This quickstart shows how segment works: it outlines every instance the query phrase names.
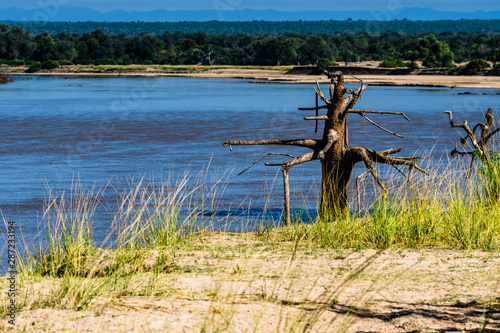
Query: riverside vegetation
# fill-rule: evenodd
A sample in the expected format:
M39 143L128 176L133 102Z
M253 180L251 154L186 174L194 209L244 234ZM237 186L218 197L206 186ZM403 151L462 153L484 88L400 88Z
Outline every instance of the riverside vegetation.
M418 176L410 185L391 187L388 197L381 195L373 202L364 204L362 210L345 216L322 220L305 220L296 218L290 226L282 226L278 220L270 227L262 227L256 232L233 234L221 231L212 212L217 210L224 187L222 180L209 185L205 176L190 180L186 177L174 182L164 181L159 185L141 180L117 195L112 225L104 243L109 246L99 246L94 235L94 213L105 203L102 190L84 189L77 183L70 194L50 192L43 218L46 238L40 245L26 244L27 252L19 257L19 330L58 328L63 321L70 329L89 330L102 318L101 327L135 330L154 330L161 315L170 320L168 331L194 331L211 332L231 330L270 331L348 331L368 327L386 330L388 324L395 331L410 331L416 328L438 330L444 327L463 327L461 322L480 331L500 328L498 288L500 259L497 253L500 246L500 159L494 154L490 160L478 159L476 173L467 179L468 164L457 169L434 167L429 176ZM413 297L403 303L401 288L420 289L424 295L430 287L432 298L415 303ZM441 278L452 281L447 294L437 286ZM389 290L396 290L392 307L382 306L382 302L390 302ZM121 328L113 317L128 313ZM406 320L411 314L422 319L416 322ZM384 289L386 301L375 300ZM0 310L4 317L8 311L3 301ZM250 228L250 221L242 223ZM3 330L11 329L4 323Z
M166 31L156 34L110 34L101 29L79 34L62 33L52 34L45 32L34 35L17 25L0 24L0 62L10 66L30 66L29 72L74 64L85 65L128 65L132 64L153 65L251 65L266 66L308 64L343 62L347 64L362 61L380 61L387 67L408 66L406 62L415 67L418 60L425 66L436 68L454 68L454 63L473 62L468 71L476 70L477 65L481 68L495 66L500 60L500 38L498 32L486 33L456 33L444 32L437 34L419 32L410 34L386 31L380 33L356 32L317 33L313 34L290 32L275 34L256 33L252 34L210 34L200 31L191 33Z

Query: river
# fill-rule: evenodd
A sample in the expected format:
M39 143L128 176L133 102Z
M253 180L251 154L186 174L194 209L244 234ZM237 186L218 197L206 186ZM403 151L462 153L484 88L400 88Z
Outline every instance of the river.
M314 133L314 122L301 120L305 116L312 116L311 112L298 111L298 107L310 107L314 105L313 85L251 84L246 80L157 77L149 78L82 78L55 76L51 77L17 77L15 82L0 86L0 208L5 220L15 220L26 240L30 240L38 234L49 187L53 193L68 192L79 181L83 187L107 188L105 196L109 197L141 178L154 183L169 179L177 180L186 174L192 179L203 170L205 179L209 185L221 179L217 206L211 212L219 217L231 212L240 219L259 220L265 206L274 219L280 218L282 204L281 176L278 167L265 167L262 161L242 175L236 175L268 151L297 155L306 151L302 148L267 146L235 146L232 151L221 146L225 140L279 138L319 138L321 131ZM381 125L404 136L404 140L392 136L369 124L365 136L363 119L355 114L349 116L350 143L375 149L404 148L402 155L424 154L439 157L452 150L461 135L456 129L451 129L444 110L453 110L457 123L467 119L471 125L483 120L483 114L489 108L500 109L500 90L482 89L368 86L355 108L405 112L410 122L399 116L371 116ZM291 174L293 208L313 211L317 201L317 185L320 181L319 161L294 167ZM104 236L112 220L112 212L102 212L93 224ZM283 157L275 156L264 161L283 161Z

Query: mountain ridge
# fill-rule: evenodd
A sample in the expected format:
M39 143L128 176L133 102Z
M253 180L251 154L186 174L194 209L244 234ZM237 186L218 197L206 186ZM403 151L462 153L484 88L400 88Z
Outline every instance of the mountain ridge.
M213 21L252 21L256 20L269 21L297 21L302 20L306 21L327 20L358 20L385 21L397 19L419 20L428 21L436 20L487 19L500 19L500 11L451 12L447 11L437 11L429 8L413 7L405 7L394 10L366 11L306 11L296 12L292 11L260 10L247 9L235 10L179 10L171 11L162 9L147 11L136 11L114 10L106 12L101 12L85 7L53 7L47 6L38 9L4 8L0 10L0 20L21 21L57 21L80 22L84 21L107 22L131 22L135 21L150 22L173 22L194 21L198 22Z

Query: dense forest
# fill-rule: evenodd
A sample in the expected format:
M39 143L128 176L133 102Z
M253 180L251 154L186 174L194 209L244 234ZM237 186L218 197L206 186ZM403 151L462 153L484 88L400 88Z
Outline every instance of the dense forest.
M0 58L3 63L10 65L30 65L33 71L42 68L50 69L65 64L149 64L265 65L330 64L336 61L347 63L366 60L383 61L384 66L391 67L414 65L416 61L422 61L424 66L433 67L453 67L455 62L468 62L474 60L477 66L488 67L485 61L490 61L494 64L500 61L500 33L457 33L445 32L437 34L418 33L408 34L388 31L383 33L349 32L311 34L297 33L267 34L209 34L205 32L188 33L168 31L160 35L142 33L133 35L121 34L108 34L99 29L89 33L75 34L64 32L52 35L46 32L34 35L20 27L15 25L0 24Z
M425 21L400 20L382 21L353 20L341 21L334 20L320 21L284 21L280 22L268 21L226 22L217 21L201 22L46 22L22 21L16 22L4 21L0 22L19 26L35 35L45 32L56 34L63 32L81 34L101 29L107 34L120 34L133 35L139 33L151 33L157 35L162 35L168 31L182 31L187 33L206 32L212 34L235 34L239 33L248 34L278 34L291 32L300 33L324 33L333 34L339 32L350 32L354 33L361 32L382 33L388 31L394 31L402 33L433 33L450 32L454 33L463 32L475 33L480 32L500 32L500 20L467 20L447 20Z

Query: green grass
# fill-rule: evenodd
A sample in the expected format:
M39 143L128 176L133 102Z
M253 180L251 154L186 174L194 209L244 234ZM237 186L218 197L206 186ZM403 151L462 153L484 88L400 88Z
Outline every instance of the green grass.
M274 238L285 240L292 240L298 237L327 248L373 248L377 249L394 248L426 248L433 247L463 250L477 250L496 251L500 249L500 203L498 198L500 179L500 164L497 159L485 172L483 164L479 164L472 179L466 179L466 169L460 169L455 171L438 169L431 171L430 176L422 176L402 187L395 184L386 196L380 195L374 202L370 203L360 212L339 218L334 214L324 216L323 220L318 220L313 223L302 223L307 221L296 221L293 226L270 229L261 234L269 239Z

